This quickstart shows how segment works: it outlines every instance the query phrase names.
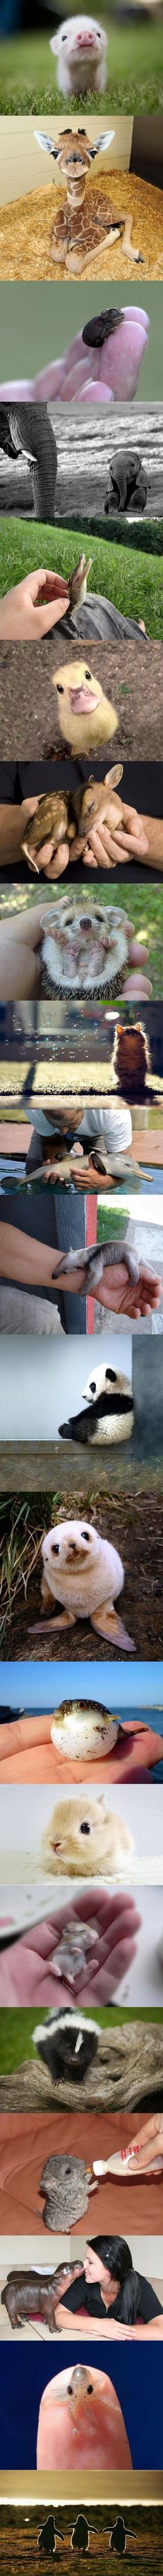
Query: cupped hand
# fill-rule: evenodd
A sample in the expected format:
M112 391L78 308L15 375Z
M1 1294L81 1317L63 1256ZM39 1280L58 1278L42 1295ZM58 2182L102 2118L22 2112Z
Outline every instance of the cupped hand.
M107 802L105 802L105 814L101 814L89 832L89 840L83 847L83 858L86 866L102 867L107 871L121 865L135 857L138 861L148 857L148 840L144 826L143 816L139 814L135 808L124 803L122 807L123 821L121 819L121 807L118 824L115 830L115 812L113 800L113 809L109 796L107 812Z
M119 308L120 318L117 329L109 327L109 335L105 335L105 313L100 312L100 323L104 324L104 331L100 334L99 345L83 342L83 331L78 333L60 360L53 360L32 380L17 380L2 384L0 388L1 400L6 401L8 397L29 401L61 400L70 403L76 399L89 401L132 400L137 391L140 368L148 344L149 328L149 318L144 307L127 303Z
M137 1282L133 1282L129 1277L124 1255L124 1260L104 1270L103 1276L93 1293L100 1303L112 1312L129 1315L132 1320L147 1316L159 1307L161 1290L161 1278L153 1273L142 1263L139 1267L139 1277Z
M14 1945L9 1946L0 1954L0 2005L14 2005L22 2003L27 2005L65 2005L70 2007L75 2000L82 2005L100 2004L104 2006L113 2000L120 1983L129 1970L135 1956L141 1919L132 1896L117 1892L112 1896L98 1887L94 1890L84 1888L76 1900L66 1904L43 1921L27 1931ZM69 1922L80 1924L80 1917L94 1932L93 1966L91 1941L83 1978L75 1980L75 1991L55 1974L55 1954L63 1930L68 1931Z
M57 574L45 567L30 572L22 581L8 591L0 603L0 640L7 639L14 641L34 640L45 635L65 614L69 603L69 595L68 584Z
M142 2171L149 2171L153 2168L153 2164L157 2158L163 2158L163 2109L160 2113L156 2112L143 2122L135 2136L131 2144L131 2164L128 2163L128 2173L137 2171L141 2177ZM122 2149L122 2157L123 2163L126 2159L126 2153L128 2162L130 2142L126 2151Z
M115 1785L117 1781L129 1780L133 1778L137 1781L151 1771L156 1763L163 1761L163 1737L156 1734L150 1725L144 1725L138 1720L133 1719L121 1725L117 1741L114 1745L113 1751L109 1755L109 1781Z

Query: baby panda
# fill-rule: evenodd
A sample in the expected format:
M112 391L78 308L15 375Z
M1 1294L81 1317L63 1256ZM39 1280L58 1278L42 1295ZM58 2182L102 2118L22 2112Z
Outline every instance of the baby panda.
M83 1400L87 1401L88 1411L86 1415L80 1412L66 1423L59 1426L59 1436L68 1440L75 1440L86 1445L109 1445L124 1439L129 1439L134 1425L134 1407L131 1387L126 1376L112 1369L110 1365L99 1364L90 1377L83 1391Z
M87 2016L81 2012L56 2007L48 2015L45 2023L37 2025L33 2033L33 2044L39 2056L48 2070L51 2080L55 2085L66 2078L67 2083L82 2082L86 2075L93 2060L97 2056L98 2046L98 2026Z
M84 96L92 89L96 95L104 91L105 87L107 40L104 30L93 18L83 14L68 18L57 28L57 32L50 40L50 49L57 58L57 83L63 97L71 97L74 92L77 97Z
M46 1871L62 1877L65 1870L66 1875L82 1878L108 1878L123 1875L130 1863L130 1858L133 1848L133 1839L123 1820L107 1808L105 1792L93 1795L87 1786L81 1793L72 1795L65 1800L58 1801L49 1823L41 1838L41 1864Z

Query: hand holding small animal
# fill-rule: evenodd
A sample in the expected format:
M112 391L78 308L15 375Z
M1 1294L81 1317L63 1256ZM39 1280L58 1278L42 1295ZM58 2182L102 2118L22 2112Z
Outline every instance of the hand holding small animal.
M111 2470L125 2471L132 2467L131 2454L124 2419L112 2380L104 2371L85 2366L81 2362L74 2367L69 2365L54 2378L44 2390L40 2406L37 2447L37 2471L62 2474L64 2456L64 2473L73 2476L73 2469L78 2479L83 2475L93 2480L96 2466L96 2477L103 2475L106 2480ZM95 2492L91 2483L89 2492Z
M55 574L47 568L42 568L30 571L23 580L8 591L0 601L0 639L6 638L12 641L34 641L39 637L45 636L66 613L69 599L68 585L59 575Z
M115 308L112 302L111 307L107 307L87 321L82 331L78 333L61 359L49 361L47 365L34 379L2 384L0 388L1 400L5 401L8 396L24 398L31 401L58 400L74 404L74 400L89 403L105 401L130 402L137 393L140 367L148 345L149 318L144 308L131 305Z

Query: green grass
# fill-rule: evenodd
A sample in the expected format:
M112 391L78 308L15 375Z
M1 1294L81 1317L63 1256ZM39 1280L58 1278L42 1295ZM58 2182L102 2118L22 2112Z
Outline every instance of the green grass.
M96 102L95 94L90 92L87 97L87 110L97 108L98 114L109 108L109 112L121 110L129 111L155 110L163 105L163 20L142 22L138 10L138 24L120 26L113 15L109 28L106 88ZM48 32L40 35L18 37L1 45L0 102L0 112L16 114L46 112L65 109L65 103L57 89L57 65L49 50ZM71 110L78 111L84 103L74 94L71 100Z
M115 1205L110 1207L98 1200L97 1209L97 1243L103 1241L111 1239L119 1239L119 1232L123 1238L125 1236L130 1212L125 1203L125 1209L115 1209Z
M91 540L92 562L89 587L111 599L114 605L124 614L139 620L143 617L149 638L163 639L163 579L162 558L142 553L138 555L134 548L124 550L120 545L111 546L105 541L93 536ZM81 530L74 532L55 526L54 530L37 523L6 517L0 524L0 596L4 595L8 589L23 579L30 569L42 563L63 573L64 578L68 578L70 570L82 549L84 539ZM85 553L89 554L89 540L85 544Z

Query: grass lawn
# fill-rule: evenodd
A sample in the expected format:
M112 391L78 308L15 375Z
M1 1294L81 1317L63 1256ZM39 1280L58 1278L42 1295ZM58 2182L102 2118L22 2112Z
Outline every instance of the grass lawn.
M113 16L109 27L106 89L96 102L95 94L90 92L87 98L87 109L96 109L104 114L104 109L130 111L155 110L163 105L163 25L161 19L157 22L141 21L138 9L138 24L120 25ZM49 33L20 36L1 44L0 107L1 114L18 114L56 110L63 112L65 103L57 89L57 64L49 49ZM71 112L85 108L85 104L74 94L71 100Z
M137 621L143 617L149 638L163 639L163 581L162 558L142 552L138 554L134 547L128 550L91 536L92 563L89 588L112 600L113 604L124 614L133 617ZM71 567L80 556L84 541L86 557L89 553L89 541L84 539L81 530L73 532L55 526L54 530L35 521L28 523L24 520L5 517L0 523L0 596L4 595L8 589L25 577L29 570L41 563L63 573L64 578L68 578Z

